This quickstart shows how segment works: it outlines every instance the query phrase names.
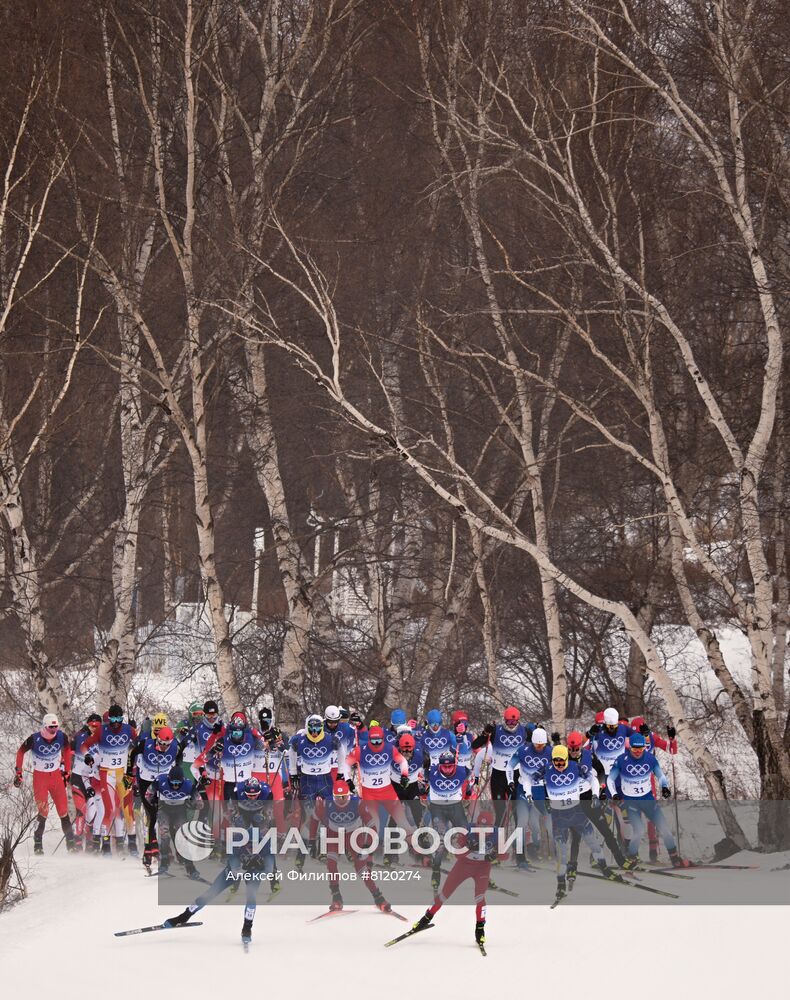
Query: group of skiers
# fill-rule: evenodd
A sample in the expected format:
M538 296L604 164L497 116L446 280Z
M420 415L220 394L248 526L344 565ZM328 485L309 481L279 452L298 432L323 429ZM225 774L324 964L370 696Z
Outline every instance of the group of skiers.
M669 784L653 751L677 752L674 728L668 726L666 739L651 730L643 718L623 719L613 707L600 712L586 732L550 733L541 725L523 722L515 706L473 735L467 713L457 710L446 725L441 711L432 708L421 722L396 708L386 726L334 705L306 718L304 726L289 738L276 724L270 707L258 709L256 727L242 710L222 721L217 702L193 703L184 719L171 728L165 714L159 711L139 727L115 704L102 717L94 712L69 740L52 713L45 716L40 730L30 735L17 751L15 785L21 784L24 755L30 751L39 821L34 833L34 851L43 852L43 833L51 797L60 819L68 849L112 853L111 841L136 856L135 803L139 798L145 830L143 864L168 872L172 836L189 817L198 814L211 821L215 836L230 817L273 823L282 835L290 824L303 827L310 852L315 856L318 827L386 826L389 821L411 833L427 825L439 830L490 821L492 828L515 824L523 829L523 853L515 860L527 872L539 855L542 837L553 844L557 862L557 897L561 899L576 876L580 841L584 841L604 877L617 877L604 858L604 845L620 869L636 869L642 839L647 828L651 860L655 858L661 836L673 866L684 865L656 796L669 797ZM441 891L441 850L430 859L435 902L422 919L424 926L464 878L476 879L477 940L482 941L485 910L483 868L495 859L489 851L480 856L471 849L456 862ZM342 909L336 854L327 855L333 910ZM370 857L346 848L359 873L370 865ZM390 911L373 880L366 880L376 906ZM484 797L493 800L493 812L480 812L471 804ZM76 822L69 819L66 788L71 787ZM192 862L183 862L188 874L199 878ZM296 867L305 865L304 854L297 855Z

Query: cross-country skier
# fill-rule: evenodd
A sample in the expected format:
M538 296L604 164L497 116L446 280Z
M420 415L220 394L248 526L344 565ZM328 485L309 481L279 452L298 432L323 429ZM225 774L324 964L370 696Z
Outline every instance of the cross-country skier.
M453 713L451 720L451 726L457 742L457 763L466 768L472 774L474 754L472 747L473 739L469 726L469 719L467 713L461 709Z
M98 759L100 786L104 809L102 824L102 849L105 854L110 854L110 835L119 825L123 833L115 835L120 842L125 831L129 855L137 856L137 845L134 823L132 781L126 774L129 754L138 736L134 726L124 721L123 709L115 703L109 709L101 726L85 740L82 747L85 763L89 765L93 763L94 755L92 748L96 746L96 755Z
M200 772L191 769L197 757L204 747L205 742L201 745L198 738L198 728L205 718L203 706L200 702L192 702L188 710L186 724L180 724L176 731L176 736L181 746L182 756L182 763L188 771L192 772L191 776L197 780Z
M87 850L92 851L94 844L87 830L87 820L88 803L96 794L91 782L91 777L98 776L98 770L95 764L89 766L85 764L82 746L86 739L101 726L101 716L97 713L91 713L87 718L86 723L73 736L70 744L72 752L71 787L76 814L74 828L76 845L80 845L84 842Z
M157 811L160 856L159 863L159 872L164 874L169 871L171 842L178 829L188 821L186 805L199 802L199 795L196 782L192 779L185 778L181 765L176 765L167 773L159 774L150 784L145 794L147 800ZM187 874L192 878L200 878L192 861L185 859L183 863Z
M324 731L336 737L336 748L338 755L338 774L343 775L347 774L345 762L346 755L352 750L357 743L357 732L346 720L341 719L341 709L335 705L328 705L324 712Z
M375 906L382 912L390 913L392 909L371 876L372 867L370 855L361 853L350 843L350 837L354 830L364 827L366 823L362 814L362 800L357 796L352 796L347 781L339 778L334 782L332 797L318 804L317 813L327 830L327 851L326 864L329 875L331 898L330 911L342 911L343 905L338 868L338 839L342 830L344 837L345 855L351 859L358 877L370 892Z
M367 741L357 746L346 758L347 767L356 768L359 779L359 791L370 824L381 831L386 823L388 814L399 827L409 830L413 829L392 782L392 769L397 768L400 774L399 783L404 790L410 785L408 762L395 745L387 742L384 731L380 726L370 726Z
M253 764L253 776L268 785L272 793L274 818L279 833L284 834L286 830L284 801L286 788L289 782L288 765L288 751L287 742L280 729L275 725L273 711L264 705L258 712L260 740L256 741Z
M653 731L642 716L636 716L629 722L632 733L641 733L646 741L646 750L654 752L656 748L673 755L677 754L678 750L675 727L670 724L667 728L668 739L664 739L661 735ZM656 862L658 857L658 834L655 826L652 822L648 822L647 829L650 861ZM654 795L657 790L654 778L652 783Z
M420 790L423 779L423 755L416 752L416 742L412 732L404 732L398 736L397 747L402 757L406 760L408 767L408 784L404 786L400 765L393 759L390 776L391 782L399 799L405 803L404 807L408 812L415 827L420 824L424 810L420 795Z
M495 840L494 815L483 811L474 823L469 824L466 833L457 847L460 851L455 857L453 865L440 889L436 888L434 902L413 926L413 930L420 931L430 926L435 915L465 881L472 879L475 893L475 939L484 954L486 917L487 913L486 894L490 879L491 862L497 858L497 850ZM484 831L481 851L480 834L474 830Z
M146 838L142 861L144 866L150 870L151 863L158 855L158 845L156 825L157 819L157 800L151 801L146 796L148 788L160 775L169 773L176 764L181 764L181 749L171 728L167 726L152 727L152 735L137 740L131 750L126 773L133 781L142 801L146 822Z
M437 709L432 709L426 715L426 727L420 743L421 749L430 759L431 766L438 764L441 754L447 751L452 751L454 758L457 744L455 734L442 725L442 713Z
M466 827L467 819L462 802L469 785L469 770L456 764L454 751L447 749L441 755L437 764L432 764L428 771L428 798L431 817L431 825L441 834L451 827ZM432 888L437 889L440 879L440 866L446 851L441 846L434 854L431 860L432 874Z
M49 798L51 797L61 821L61 827L65 836L68 850L74 850L74 838L71 821L69 817L66 788L71 773L72 751L66 736L60 728L57 716L49 712L43 718L40 730L30 735L20 746L17 752L14 785L18 788L22 783L22 772L25 754L30 751L33 769L33 790L38 812L38 821L34 833L34 854L43 854L43 834L49 809Z
M584 747L585 737L581 732L573 731L568 734L566 742L570 760L580 766L582 777L581 804L591 822L603 839L619 867L628 867L625 856L607 821L605 814L598 801L593 800L592 780L591 773L594 770L599 782L606 779L602 764L593 755L589 747ZM574 828L571 832L571 845L570 856L567 868L567 875L569 882L577 876L580 835Z
M542 727L535 727L530 740L526 740L513 755L508 764L508 793L510 798L515 800L517 823L525 831L525 853L518 863L519 869L533 871L528 859L537 860L539 856L541 833L541 817L545 820L548 836L551 837L551 821L546 800L546 792L541 776L551 759L551 751L547 744L547 733ZM528 832L531 838L530 842L526 843Z
M479 781L483 763L490 762L490 796L493 801L497 825L501 825L505 810L509 786L508 765L513 755L525 741L525 728L520 722L520 712L515 706L505 708L502 722L497 724L489 723L475 739L472 746L477 753L474 766L474 776Z
M164 926L173 927L185 924L200 910L223 893L237 885L236 879L248 874L252 878L244 878L246 898L241 936L245 951L250 944L255 913L258 887L265 882L275 889L275 883L272 878L275 872L274 855L270 846L266 845L259 851L254 852L252 836L255 830L264 831L271 826L271 789L253 776L240 783L233 796L232 817L233 825L245 828L250 836L248 843L235 848L233 853L229 855L225 866L208 889L182 912L164 921Z
M337 734L325 732L322 716L313 714L307 717L305 729L292 737L289 744L289 770L291 783L299 797L303 812L302 819L309 818L308 835L308 845L312 854L316 852L316 838L318 823L315 813L315 804L318 797L326 800L332 797L332 789L337 776ZM299 870L304 866L305 858L301 852L294 863Z
M629 747L614 764L607 778L608 790L613 799L622 799L626 804L632 833L628 847L628 860L631 866L638 861L640 843L645 831L645 821L653 822L666 847L673 867L684 867L689 864L678 853L676 843L668 823L655 796L651 779L655 777L664 798L671 797L669 783L654 755L646 750L646 742L642 733L635 733L629 739Z
M606 863L600 842L596 836L592 824L580 805L580 797L586 779L592 783L593 802L597 801L600 791L596 772L585 764L570 760L567 747L558 744L551 749L551 760L539 777L544 783L552 814L552 831L557 857L557 900L563 898L568 888L566 880L571 830L575 829L589 848L598 867L605 877L613 878L617 875Z

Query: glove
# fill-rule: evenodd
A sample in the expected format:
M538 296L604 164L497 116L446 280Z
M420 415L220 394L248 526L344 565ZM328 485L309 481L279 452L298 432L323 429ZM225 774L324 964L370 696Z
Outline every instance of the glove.
M489 723L484 726L483 732L492 737L495 733L496 728L493 723Z
M353 794L355 791L355 784L352 778L350 776L347 780L347 783L349 787L349 789Z
M219 733L222 729L222 725L223 724L218 721L213 725L212 729L212 733L215 734Z
M96 792L94 788L88 785L85 790L85 798L90 799L96 795Z
M65 784L68 784L71 776L71 772L65 769L63 769L62 773L63 779Z
M650 736L650 730L649 726L644 722L639 729L640 734L646 737Z
M600 732L600 728L599 724L595 723L589 727L588 734L589 736L593 736Z
M621 792L615 792L611 797L613 801L621 802L623 801L623 797Z
M552 744L555 745L559 745L561 742L561 734L558 732L552 732L551 736Z
M474 780L470 779L466 784L466 788L465 793L467 796L471 796L474 790L475 784Z
M418 781L417 790L418 790L418 794L421 798L427 796L429 788L427 784L422 781Z
M200 790L204 790L209 785L211 780L205 773L201 772L200 776L197 783L197 788Z
M663 798L666 799L670 798L672 793L669 787L663 787L661 793Z
M667 734L670 739L674 739L676 736L676 728L671 724L667 726Z
M606 786L602 785L600 789L599 796L599 800L604 803L608 797L608 790Z
M132 775L125 773L122 780L123 786L126 790L128 790L133 787L135 783Z
M400 782L400 787L404 790L408 789L410 783L408 775L402 775Z
M84 763L89 767L94 764L94 757L90 753L84 754Z
M14 787L19 788L22 784L22 775L20 772L16 772L13 782Z
M299 792L300 782L300 775L297 773L290 776L290 783L294 794L297 794Z
M507 787L508 795L509 799L515 799L516 795L516 785L514 781L509 782Z

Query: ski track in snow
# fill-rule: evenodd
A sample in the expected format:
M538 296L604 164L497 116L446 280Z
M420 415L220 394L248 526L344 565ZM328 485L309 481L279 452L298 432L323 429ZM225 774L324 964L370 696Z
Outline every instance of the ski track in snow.
M131 1000L155 987L157 996L204 994L206 985L225 993L230 975L235 988L297 991L305 975L348 988L391 985L424 995L426 990L502 989L503 995L537 980L548 995L571 986L577 991L619 990L657 992L675 999L712 996L725 1000L770 989L775 996L785 995L787 940L790 923L786 907L684 906L593 907L561 906L550 912L549 886L524 880L523 899L545 895L537 905L497 906L495 893L489 894L487 933L488 960L483 961L473 941L474 913L471 905L447 906L437 915L435 930L384 950L383 944L407 926L367 908L343 921L304 922L322 908L278 904L258 907L250 953L245 956L240 941L243 908L239 905L206 907L198 916L205 924L186 933L159 933L116 940L112 932L157 923L180 909L157 905L157 879L145 879L139 861L65 855L62 846L57 854L29 859L29 898L0 917L0 963L4 996L24 998L39 994L41 986L62 1000L80 1000L99 989L117 1000ZM646 948L647 966L635 965L630 931L655 935L655 946ZM790 872L765 873L735 872L726 877L787 879L790 904ZM419 917L422 908L400 907L411 922ZM789 857L774 855L770 865L785 864ZM57 839L52 833L47 848L51 852ZM744 855L744 863L753 863L755 855Z

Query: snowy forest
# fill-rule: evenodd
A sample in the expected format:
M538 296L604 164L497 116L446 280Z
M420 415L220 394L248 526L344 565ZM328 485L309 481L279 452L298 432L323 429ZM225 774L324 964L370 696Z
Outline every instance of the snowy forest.
M478 722L514 703L560 730L608 705L675 727L714 801L729 794L711 730L750 746L762 798L790 799L790 729L787 722L787 341L790 219L786 5L766 0L63 0L4 5L0 134L0 710L34 719L44 710L75 726L83 710L126 704L149 645L179 621L179 607L195 607L211 641L201 666L228 712L272 695L280 719L300 720L306 707L336 702L376 714L396 707L464 706ZM693 639L700 656L684 671L683 648Z

